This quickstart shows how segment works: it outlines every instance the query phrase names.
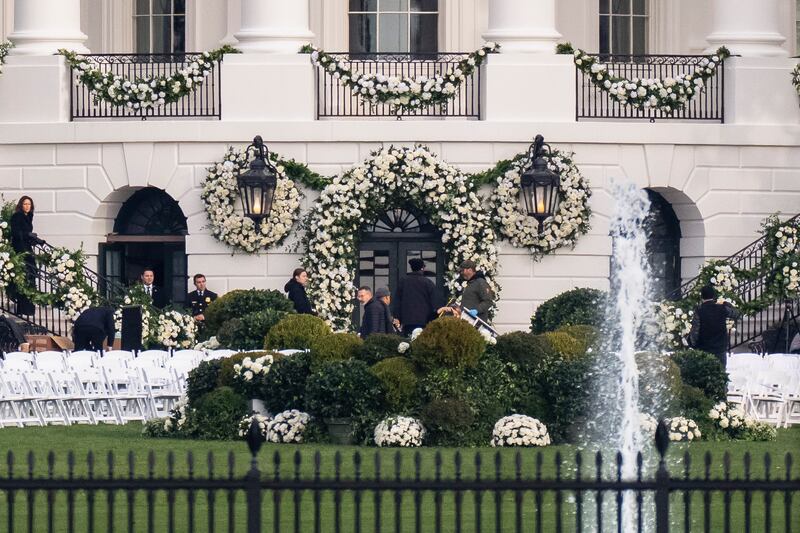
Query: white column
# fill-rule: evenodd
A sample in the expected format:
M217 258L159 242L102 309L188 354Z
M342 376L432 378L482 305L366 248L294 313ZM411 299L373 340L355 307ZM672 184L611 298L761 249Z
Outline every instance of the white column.
M220 42L221 44L236 45L238 42L234 36L234 35L240 28L242 19L241 16L241 0L227 0L227 31L225 37Z
M297 53L302 45L311 42L314 36L309 27L309 0L241 0L241 25L239 31L233 36L240 42L236 47L246 53L285 53L292 54Z
M532 53L555 54L555 45L562 36L555 28L555 0L490 0L488 4L489 12L487 32L483 34L484 40L497 42L501 44L501 53Z
M87 36L81 32L80 25L81 14L80 9L80 0L14 0L14 30L8 37L16 45L9 54L18 55L53 55L60 47L83 53L90 52L84 45Z
M710 46L707 51L712 51L723 45L727 46L732 53L747 57L788 57L788 51L780 46L787 40L780 32L780 0L712 0L713 31L706 39Z

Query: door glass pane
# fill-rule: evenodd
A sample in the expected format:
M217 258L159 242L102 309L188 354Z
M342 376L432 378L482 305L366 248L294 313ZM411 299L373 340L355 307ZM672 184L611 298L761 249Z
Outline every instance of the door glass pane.
M171 50L171 38L172 30L170 26L170 17L165 17L152 17L153 31L152 53L169 53Z
M136 17L136 49L137 53L150 53L150 17Z
M411 11L438 11L438 0L411 0Z
M642 15L647 15L647 0L633 0L633 14Z
M175 16L173 19L173 41L172 52L179 53L185 52L185 16Z
M602 14L608 14L609 12L609 0L599 0L599 13Z
M380 33L379 52L404 52L408 51L408 16L404 14L381 14L379 23L380 25Z
M614 16L612 22L612 35L611 52L615 54L630 54L631 32L631 21L630 17Z
M421 258L425 263L424 272L426 277L430 279L435 285L437 281L436 277L437 273L437 252L434 250L407 250L405 259L401 258L403 262L400 266L401 270L405 267L405 273L411 273L411 268L408 261L413 258Z
M644 17L633 17L633 48L632 53L642 55L647 53L648 45L647 47L648 39L648 24L647 26L648 19Z
M610 17L606 16L600 16L599 35L599 52L602 54L607 54L611 51L609 50L610 34Z
M136 14L141 15L150 15L150 0L136 0Z
M389 287L390 269L390 251L387 249L383 250L360 250L359 275L359 284L363 286L368 286L374 291L379 287Z
M153 0L153 14L171 14L171 0Z
M377 17L373 14L368 15L349 15L349 53L356 54L372 53L377 51Z
M351 12L370 11L377 11L377 0L349 0L349 9Z
M173 13L176 14L185 14L185 0L174 0L173 7Z
M417 53L434 53L438 52L438 15L427 14L423 15L411 14L411 44L410 51Z
M631 0L611 0L612 4L611 5L613 14L630 14L630 8Z
M408 11L408 0L380 0L380 12L404 11Z

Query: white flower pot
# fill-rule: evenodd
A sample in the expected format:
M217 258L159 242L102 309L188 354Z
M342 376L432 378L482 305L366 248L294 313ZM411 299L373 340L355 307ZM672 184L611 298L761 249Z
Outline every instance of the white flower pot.
M267 415L269 414L262 399L249 399L249 404L248 406L250 411L257 413L255 414Z

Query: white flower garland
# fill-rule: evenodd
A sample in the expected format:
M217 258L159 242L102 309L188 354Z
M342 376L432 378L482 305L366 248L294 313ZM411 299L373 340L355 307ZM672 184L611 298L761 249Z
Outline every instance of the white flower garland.
M546 446L550 444L551 440L546 426L537 419L529 416L518 414L515 414L501 418L497 421L493 429L492 435L491 446L495 447L500 446Z
M205 80L225 53L237 53L235 49L228 45L218 49L189 57L186 61L191 61L188 66L169 76L148 76L143 78L127 79L110 71L101 69L95 61L71 51L60 49L59 53L65 57L70 67L77 72L75 85L84 84L89 88L96 102L102 102L139 111L172 103L191 93L203 84Z
M197 328L196 322L193 317L175 310L169 310L162 313L158 316L158 324L156 342L168 348L191 348L195 343Z
M721 295L729 295L739 286L739 282L736 277L731 266L726 264L715 264L713 267L715 271L708 281L718 290ZM700 271L702 272L703 268L701 267Z
M10 245L0 242L0 289L3 289L14 281L20 268L19 261Z
M540 235L537 220L521 211L519 198L521 176L523 169L523 157L517 157L512 163L510 169L497 178L497 184L490 198L490 204L499 233L510 241L513 246L530 249L535 256L543 256L563 246L574 246L579 236L588 233L591 213L588 202L591 195L590 187L569 155L553 150L551 154L545 155L549 168L560 175L558 213L545 221Z
M64 297L64 307L66 315L69 321L74 321L80 314L91 306L93 302L92 296L88 294L80 287L70 287Z
M798 230L794 226L786 225L778 228L775 235L778 240L776 248L776 255L779 257L796 253L800 250L800 241L798 238Z
M422 445L426 432L425 428L420 421L410 417L400 416L389 417L381 421L374 429L374 441L377 446L382 447L396 446L401 447L418 447Z
M794 262L790 265L787 265L782 268L782 273L785 290L785 294L789 295L791 294L800 292L800 267L798 266L798 262Z
M304 438L304 433L311 417L307 413L294 409L284 411L275 416L268 424L266 441L276 443L302 443Z
M487 42L479 49L464 56L455 67L448 71L431 77L420 75L414 77L404 76L388 76L380 74L354 72L346 68L343 60L308 44L301 49L301 53L310 53L313 64L326 70L343 85L349 87L354 95L361 97L372 105L387 103L394 107L397 113L412 112L435 104L446 103L454 97L460 86L483 62L488 54L497 52L501 46L492 42Z
M589 77L594 85L608 93L611 98L623 105L630 105L635 108L656 109L666 113L671 113L682 108L696 97L704 90L706 80L712 77L725 59L731 55L725 47L720 47L714 55L705 57L696 65L688 65L690 71L676 76L662 79L654 78L642 79L636 78L630 79L619 77L597 58L577 49L572 51L577 68Z
M698 440L701 438L701 433L695 421L684 417L675 417L667 420L669 440L674 442Z
M675 349L680 349L688 346L688 342L687 337L691 330L691 324L694 312L693 310L686 311L671 301L663 301L658 304L658 315L660 320L661 330L661 335L660 340L667 347Z
M208 169L208 173L202 187L201 195L210 224L212 235L222 242L236 249L249 253L257 253L280 243L287 237L292 226L299 216L301 194L293 181L286 178L280 160L276 166L278 173L278 181L272 207L268 217L262 220L258 228L252 220L236 212L236 200L240 194L237 185L237 177L240 172L246 170L254 157L254 151L229 147L222 162L216 164Z
M458 279L458 264L467 259L475 261L479 270L483 271L496 296L500 291L493 278L497 267L496 239L489 214L485 211L475 185L459 170L441 161L425 147L419 145L412 148L387 147L373 153L365 162L333 180L324 190L306 218L305 227L303 264L310 274L309 292L318 314L336 330L346 330L350 327L355 291L354 285L357 266L357 237L363 225L372 221L385 209L410 200L443 232L442 241L447 260L447 288L451 294L459 293L465 284Z
M10 50L15 45L11 41L7 40L0 44L0 73L2 73L3 67Z

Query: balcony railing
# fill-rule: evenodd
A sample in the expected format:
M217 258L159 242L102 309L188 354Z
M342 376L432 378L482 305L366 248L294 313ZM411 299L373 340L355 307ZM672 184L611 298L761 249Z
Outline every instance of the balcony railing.
M221 82L220 69L218 65L206 77L203 83L193 92L174 103L145 109L136 110L101 101L96 103L89 88L82 84L74 85L71 92L71 120L96 119L136 119L145 120L153 118L221 118ZM87 55L86 58L93 61L104 72L109 71L132 81L137 78L149 78L159 76L169 76L188 66L199 53L183 53L179 54L115 54ZM75 77L74 71L71 77Z
M657 120L699 120L724 122L724 69L720 68L705 82L705 89L692 100L687 103L683 109L668 113L654 109L635 108L627 104L621 104L611 98L609 93L598 88L592 83L590 76L576 68L576 120L587 119L610 119L649 120L653 123ZM617 76L629 79L637 78L641 79L668 78L691 72L694 68L705 56L653 55L607 55L589 54L605 64Z
M416 117L456 117L480 119L480 69L476 69L474 73L466 78L452 99L445 104L437 104L412 112L404 112L399 116L390 104L373 105L353 93L336 78L324 69L320 68L317 72L317 118L349 117L389 117L393 118ZM465 54L455 53L421 54L385 53L364 54L332 53L338 60L342 60L346 68L354 72L413 78L420 76L432 77L438 74L443 74L455 68Z

